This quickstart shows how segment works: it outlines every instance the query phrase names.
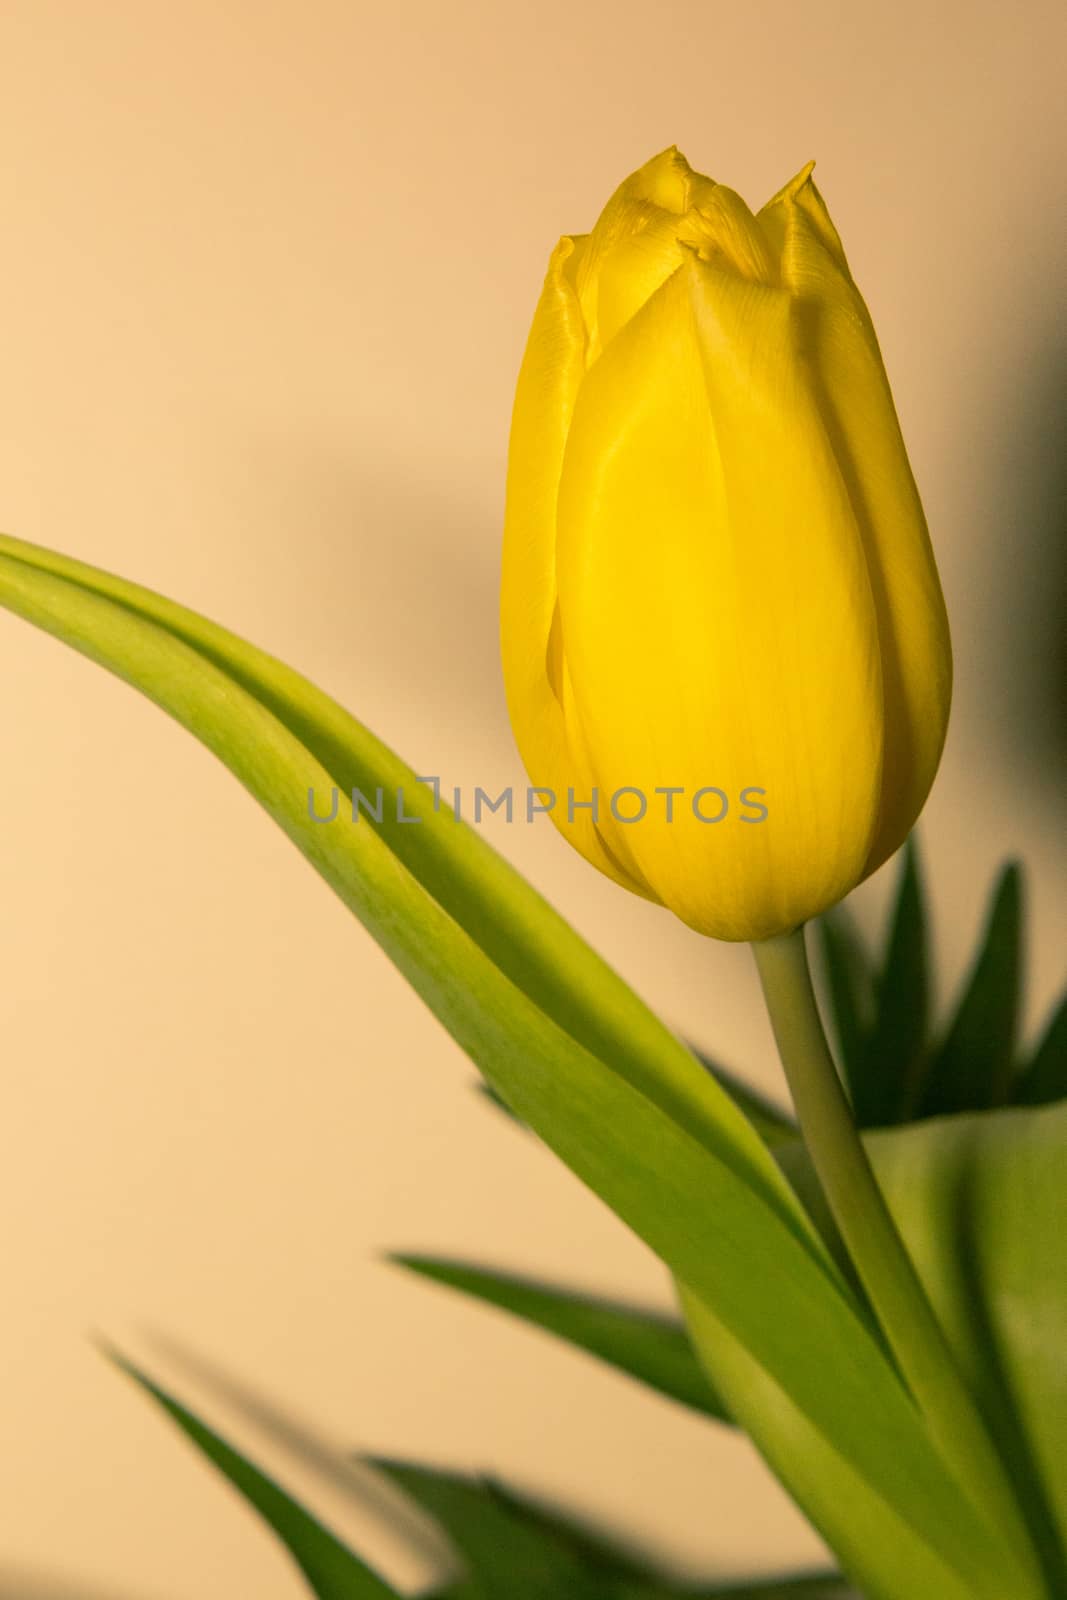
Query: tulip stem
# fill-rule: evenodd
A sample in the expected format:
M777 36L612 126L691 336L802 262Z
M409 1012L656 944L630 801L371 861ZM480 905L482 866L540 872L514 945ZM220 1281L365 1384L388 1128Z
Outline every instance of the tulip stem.
M802 926L792 933L756 943L753 947L769 1015L809 1156L832 1213L900 1371L945 1458L980 1505L995 1513L1024 1540L1028 1555L1033 1552L1005 1466L994 1447L886 1203L855 1124L825 1036L811 980Z

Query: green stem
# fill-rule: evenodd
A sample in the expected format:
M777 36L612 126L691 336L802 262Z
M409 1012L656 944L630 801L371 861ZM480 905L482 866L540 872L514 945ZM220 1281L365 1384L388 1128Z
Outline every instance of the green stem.
M823 1030L809 972L803 927L753 946L767 1007L808 1153L836 1223L901 1372L942 1453L979 1504L1006 1517L1030 1565L1033 1555L1010 1480L957 1365L880 1189L854 1121Z

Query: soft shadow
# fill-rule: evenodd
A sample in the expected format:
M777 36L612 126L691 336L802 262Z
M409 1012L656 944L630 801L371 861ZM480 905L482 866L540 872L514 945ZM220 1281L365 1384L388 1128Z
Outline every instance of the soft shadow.
M1025 354L1018 372L1009 375L995 397L997 411L991 431L1000 443L994 501L985 514L998 533L995 563L987 578L983 609L988 641L982 655L988 671L986 690L992 728L1016 778L1041 794L1043 802L1061 813L1067 766L1067 481L1067 461L1062 444L1067 431L1067 350L1057 338Z
M498 643L498 591L503 501L502 484L486 483L475 496L460 472L451 483L407 458L362 460L313 440L286 440L257 448L247 466L263 497L263 514L251 543L234 556L273 607L284 606L286 619L316 639L337 670L364 686L353 708L361 717L382 704L395 716L407 705L432 710L436 722L480 734L510 752ZM389 739L389 727L376 730Z

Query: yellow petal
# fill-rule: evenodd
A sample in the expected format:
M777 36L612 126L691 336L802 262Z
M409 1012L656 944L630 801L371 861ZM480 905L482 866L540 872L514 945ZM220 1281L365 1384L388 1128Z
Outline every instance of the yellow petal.
M553 253L520 371L513 414L509 457L502 570L501 641L504 679L511 723L531 784L552 789L565 816L568 787L587 792L592 783L582 771L582 753L568 742L562 705L565 677L562 637L558 618L555 563L556 499L566 437L585 364L585 332L572 277L587 240L563 238ZM579 810L565 836L599 869L638 892L646 892L623 873L604 848L588 812Z
M768 283L775 280L776 267L768 242L756 218L739 195L724 185L715 185L705 194L684 221L682 237L693 245L702 259L730 268L753 280Z
M752 939L780 932L832 904L855 884L871 847L881 780L881 688L876 627L863 547L797 343L789 294L718 270L689 252L687 261L615 338L583 382L568 435L559 497L557 562L562 628L576 715L595 776L606 796L625 786L641 790L650 800L646 818L630 825L606 817L601 831L616 856L630 856L656 895L692 927L724 939ZM692 795L712 786L725 792L730 810L722 822L702 822L692 813ZM742 823L739 796L746 787L765 790L767 821ZM665 785L686 791L667 822ZM708 796L704 814L716 814L720 802Z
M917 818L935 776L946 732L951 695L951 650L946 613L922 507L909 464L873 324L849 272L841 243L808 167L762 211L759 221L779 261L783 281L798 299L798 321L820 388L820 404L864 541L877 616L885 698L883 792L878 826L866 869L870 873L901 844Z
M670 147L630 175L612 195L593 228L575 278L589 336L587 359L591 364L620 329L682 261L678 235L684 234L683 220L696 204L709 199L717 187L713 181L694 172L676 147Z
M786 221L791 207L805 212L824 249L834 260L845 274L849 271L842 242L812 177L816 162L810 161L762 208L757 220L777 246L780 254L783 246Z

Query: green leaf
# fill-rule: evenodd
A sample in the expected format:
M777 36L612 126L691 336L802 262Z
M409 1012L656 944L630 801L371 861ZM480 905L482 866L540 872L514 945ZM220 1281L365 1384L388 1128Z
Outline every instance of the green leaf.
M689 1048L693 1055L712 1076L750 1123L767 1146L773 1148L800 1137L798 1126L789 1115L770 1100L746 1084L735 1075L715 1062L703 1051L690 1043ZM515 1114L499 1094L488 1084L483 1081L480 1085L480 1092L498 1109L516 1121Z
M702 1050L691 1044L690 1050L742 1112L768 1146L772 1147L799 1137L799 1130L794 1120L773 1102L715 1061Z
M738 1077L712 1060L705 1052L690 1043L689 1048L693 1055L712 1076L746 1118L769 1148L774 1149L800 1137L799 1129L791 1117L769 1099L746 1084ZM504 1099L484 1080L479 1086L480 1092L499 1110L515 1121L519 1121Z
M845 907L837 906L816 920L819 957L829 999L830 1023L844 1080L851 1096L855 1082L862 1072L863 1056L874 1007L874 973L866 948Z
M302 1572L318 1600L378 1600L398 1594L289 1495L137 1367L113 1351L107 1352L111 1360L161 1406L192 1442L255 1509L279 1539Z
M876 1014L863 1055L863 1065L852 1093L855 1112L860 1127L883 1126L901 1120L914 1098L925 1053L929 1020L930 986L926 912L920 859L914 834L904 848L897 895L892 916L885 963L876 985Z
M1011 1536L1013 1505L972 1505L942 1462L869 1321L759 1137L708 1074L587 946L474 833L435 811L426 791L404 790L422 825L322 824L309 816L308 795L337 787L392 790L415 776L347 714L296 674L218 627L149 592L32 546L0 538L0 601L135 685L191 731L233 771L361 921L514 1111L648 1244L779 1390L805 1427L843 1462L866 1492L862 1553L850 1539L850 1569L877 1598L937 1594L940 1600L1036 1600L1037 1591Z
M918 1112L923 1116L982 1109L1006 1103L1012 1080L1022 972L1021 931L1022 871L1014 862L1005 868L997 884L981 944L954 1018L939 1049L932 1054Z
M884 1192L967 1379L1020 1492L1020 1501L1044 1565L1048 1595L1067 1594L1067 1362L1063 1358L1063 1331L1067 1323L1067 1255L1061 1243L1067 1209L1067 1103L1033 1110L1012 1109L922 1123L866 1135L865 1142ZM860 1539L867 1490L850 1488L851 1474L806 1424L745 1352L720 1331L704 1308L696 1305L691 1323L701 1353L741 1424L770 1437L768 1456L802 1503L826 1504L838 1496ZM847 1528L832 1540L847 1567Z
M1051 1016L1040 1042L1018 1080L1013 1098L1021 1104L1034 1105L1051 1103L1067 1098L1067 993Z
M394 1254L389 1259L425 1277L495 1306L578 1347L672 1399L724 1422L730 1420L694 1355L685 1329L677 1320L454 1261L411 1254Z

